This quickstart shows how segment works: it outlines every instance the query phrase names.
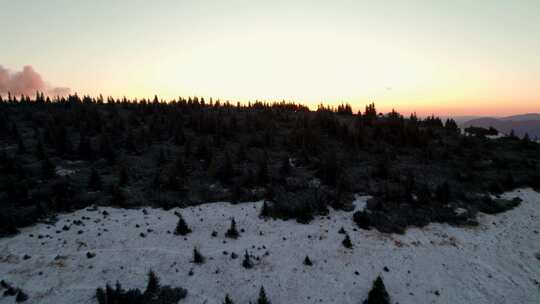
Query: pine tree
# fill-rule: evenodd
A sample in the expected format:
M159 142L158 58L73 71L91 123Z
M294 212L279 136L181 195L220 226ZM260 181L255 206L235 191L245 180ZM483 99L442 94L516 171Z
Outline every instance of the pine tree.
M37 159L41 160L45 158L45 152L42 141L39 138L35 148L35 152L34 152Z
M264 201L260 212L260 217L261 217L265 218L270 216L270 210L268 205L266 201Z
M369 293L367 299L362 303L365 304L390 304L390 298L388 293L387 292L384 284L381 277L379 276L374 282L372 288Z
M19 289L17 293L15 301L18 303L25 302L27 299L28 301L28 295L26 295L23 291Z
M303 264L307 266L312 266L313 264L309 257L310 256L306 256L304 260Z
M224 301L223 304L234 304L234 303L231 299L227 293Z
M26 148L24 144L24 142L21 135L19 135L17 139L18 141L18 147L17 152L18 154L22 154L26 153Z
M148 274L148 281L146 289L145 294L150 294L148 295L156 294L159 292L160 286L159 279L155 273L154 273L151 269Z
M265 290L263 286L262 285L259 294L259 296L257 302L257 304L271 304L271 303L267 298L267 296Z
M121 165L118 173L119 177L118 175L119 185L121 186L125 186L127 185L129 181L129 176L126 167L123 165Z
M266 158L267 157L263 157L259 160L257 169L256 180L258 185L266 185L268 181L269 172L268 171L268 164Z
M112 205L119 206L124 206L127 200L126 196L123 189L119 185L115 185L112 189L111 194L112 195L111 200Z
M54 177L56 173L55 172L55 165L52 163L48 157L46 157L42 162L42 175L44 179L50 179Z
M230 184L232 179L234 176L234 168L231 157L230 156L228 152L226 152L223 159L221 166L217 169L216 176L220 181L222 183L226 185Z
M187 172L186 167L184 162L184 158L180 153L175 160L171 168L169 168L166 179L166 185L169 190L177 191L184 189Z
M349 248L347 249L351 249L353 246L353 245L348 234L347 235L346 233L345 238L342 243L344 247Z
M249 254L246 249L244 256L244 260L242 262L242 266L247 269L249 269L253 267L253 264L250 258Z
M233 217L231 220L231 224L230 228L226 231L225 236L229 238L237 239L239 237L239 233L236 228L236 223Z
M96 190L101 190L102 184L101 178L99 174L95 168L92 168L88 184L88 188L95 191Z
M94 155L90 142L86 136L81 134L78 149L78 153L81 158L87 160L93 159Z
M279 172L280 174L281 179L283 179L283 180L289 175L291 171L291 167L289 157L287 156L285 156L282 160Z
M203 264L205 260L204 256L200 253L196 247L195 246L193 253L193 262L196 264Z
M175 234L184 236L192 232L192 231L187 224L180 213L176 214L179 218L175 231Z
M451 195L449 183L445 181L445 182L438 186L437 187L435 191L435 195L440 204L448 204L450 200L450 195Z

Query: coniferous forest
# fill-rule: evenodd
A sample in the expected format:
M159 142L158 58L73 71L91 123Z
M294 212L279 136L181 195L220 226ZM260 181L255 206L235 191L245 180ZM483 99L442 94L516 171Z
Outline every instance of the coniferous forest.
M350 211L355 194L372 195L365 210L350 213L359 228L401 233L409 226L424 226L431 222L445 222L457 225L475 225L477 212L498 213L519 205L519 199L505 200L496 197L504 191L520 187L540 188L540 145L527 137L520 138L510 135L495 139L487 138L494 130L477 128L465 136L454 121L433 117L403 116L397 112L379 113L374 104L367 105L364 110L354 113L349 105L341 105L336 108L320 105L316 111L311 111L304 105L286 102L274 103L255 102L244 105L196 97L165 102L157 98L136 100L71 96L51 100L39 92L32 98L25 96L0 99L0 235L16 234L18 228L53 219L55 214L94 205L129 207L152 206L168 209L218 201L243 202L264 200L261 217L291 219L308 224L316 215L325 215L330 208Z

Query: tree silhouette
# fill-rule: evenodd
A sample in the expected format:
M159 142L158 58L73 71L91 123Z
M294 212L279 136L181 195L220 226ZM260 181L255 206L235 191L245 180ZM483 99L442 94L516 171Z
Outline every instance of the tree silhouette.
M381 277L379 276L374 282L372 288L369 293L367 299L362 303L365 304L390 304L390 298L387 292L384 284Z
M179 212L177 215L179 219L177 225L175 229L175 234L184 236L192 232L192 231L188 226L183 217Z
M263 286L261 286L258 299L257 300L257 304L271 304L271 303L268 299L265 290Z
M239 233L236 228L236 223L234 218L232 218L230 228L226 231L225 236L229 238L237 239L239 237Z

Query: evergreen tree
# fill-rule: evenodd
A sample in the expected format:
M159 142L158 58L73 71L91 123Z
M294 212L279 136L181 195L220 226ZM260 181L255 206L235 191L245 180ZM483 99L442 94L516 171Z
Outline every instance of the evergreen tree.
M224 301L223 304L234 304L234 303L231 299L227 293Z
M390 298L388 293L387 292L384 284L381 277L379 276L374 282L372 288L369 293L367 299L362 303L365 304L390 304Z
M55 166L50 160L47 156L42 162L42 177L47 180L48 179L50 179L54 177L56 173L55 172Z
M78 149L78 153L81 158L86 160L90 160L93 159L94 155L90 142L87 137L88 136L82 135L81 134Z
M169 190L178 191L184 189L187 172L183 156L179 154L175 160L172 167L168 171L166 179L166 185Z
M177 215L179 219L175 230L175 234L184 236L192 232L192 231L188 226L183 217L179 212Z
M439 203L440 202L442 204L448 204L450 200L450 187L448 183L449 182L444 182L436 188L435 193L435 195Z
M196 264L203 264L205 260L204 256L200 253L196 247L195 247L193 251L193 262Z
M283 180L290 174L291 170L291 166L290 161L288 156L286 156L282 159L280 169L279 171L281 179L283 179Z
M216 176L220 181L221 182L226 185L230 184L231 181L234 176L234 168L231 157L230 157L229 153L225 153L223 161L220 167L217 169Z
M126 205L127 199L123 189L118 185L116 185L112 187L111 196L111 204L116 206L120 206L121 207Z
M20 289L17 292L17 294L15 300L17 303L26 302L24 301L28 300L28 295L25 293Z
M95 168L92 168L91 173L89 178L88 187L91 190L95 190L93 191L100 190L101 190L102 184L101 178L99 174Z
M261 217L265 218L270 216L270 210L268 205L266 201L264 201L261 209L260 216Z
M127 185L129 181L129 177L128 172L125 166L123 165L121 165L118 174L119 186L123 186L122 187Z
M24 144L24 142L21 135L19 135L17 139L18 141L18 147L17 152L18 154L22 154L26 153L26 148Z
M35 152L34 152L37 159L42 160L45 158L45 152L42 141L39 138L35 148Z
M263 186L267 184L268 182L269 177L268 166L266 157L262 157L259 161L258 163L256 179L256 183Z
M257 304L271 304L271 303L268 299L264 288L262 285L259 294L258 301L257 299Z
M235 239L239 237L239 233L236 228L236 223L234 219L235 218L232 218L230 228L226 231L225 235L226 237Z
M249 269L253 267L253 264L249 255L248 251L246 249L244 256L244 258L242 262L242 266L247 269Z
M180 124L177 128L175 133L174 134L173 138L175 145L177 145L179 146L184 144L186 140L184 130L181 123Z
M110 162L113 162L116 158L116 153L111 143L109 136L105 134L100 135L99 150L101 156L106 159Z
M145 292L145 294L152 295L152 294L156 294L159 292L160 286L159 279L155 273L151 270L150 270L148 274L148 281L147 286Z
M306 256L304 260L303 264L307 266L312 266L313 264L309 257L310 256Z
M350 249L354 246L353 245L348 234L345 234L345 237L343 241L342 242L343 246L346 248Z

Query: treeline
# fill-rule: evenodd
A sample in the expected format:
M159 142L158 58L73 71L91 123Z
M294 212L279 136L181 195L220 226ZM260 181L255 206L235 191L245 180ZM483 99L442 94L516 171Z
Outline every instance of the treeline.
M490 140L481 135L463 137L455 121L434 117L420 118L413 114L406 118L394 110L386 114L378 113L374 104L367 105L363 112L353 113L350 105L344 104L336 108L320 105L315 112L303 105L286 102L272 103L256 102L245 105L195 97L164 102L158 98L135 100L71 95L65 98L50 99L38 92L34 99L27 97L0 99L0 208L0 233L14 233L16 229L58 212L95 204L129 207L149 204L166 208L210 201L229 201L236 202L267 199L267 216L296 219L308 223L316 214L326 214L328 207L350 209L354 192L375 195L376 201L369 206L377 211L364 216L380 215L366 224L382 230L399 231L405 227L433 221L451 221L456 219L440 206L465 207L473 215L482 205L477 194L495 193L521 186L538 186L539 144L512 137Z

